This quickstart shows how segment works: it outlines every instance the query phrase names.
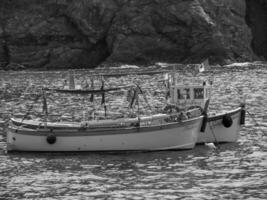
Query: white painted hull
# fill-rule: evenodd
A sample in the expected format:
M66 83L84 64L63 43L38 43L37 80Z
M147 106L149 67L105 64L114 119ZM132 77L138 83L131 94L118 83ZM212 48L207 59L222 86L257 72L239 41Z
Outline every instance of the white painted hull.
M155 150L182 149L193 149L198 139L199 130L201 126L203 118L201 115L200 117L184 121L165 124L154 126L150 126L114 128L78 129L54 129L52 132L46 129L35 129L23 128L16 126L10 126L7 130L7 150L10 151L119 151L132 150L139 151L146 150L150 151ZM47 136L53 133L56 137L56 142L50 145L47 141Z
M239 136L239 133L242 126L240 125L241 109L242 108L238 108L238 109L222 114L217 115L210 117L208 117L208 121L206 127L205 132L200 132L199 135L197 143L216 142L214 143L232 142L236 142ZM226 114L230 115L233 121L232 125L231 126L227 128L223 125L222 121L222 117Z

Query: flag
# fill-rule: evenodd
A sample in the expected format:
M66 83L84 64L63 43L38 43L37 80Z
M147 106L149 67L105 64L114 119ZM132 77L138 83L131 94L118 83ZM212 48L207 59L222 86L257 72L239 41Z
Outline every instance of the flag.
M199 73L201 73L205 71L208 67L209 65L209 60L207 59L199 65Z

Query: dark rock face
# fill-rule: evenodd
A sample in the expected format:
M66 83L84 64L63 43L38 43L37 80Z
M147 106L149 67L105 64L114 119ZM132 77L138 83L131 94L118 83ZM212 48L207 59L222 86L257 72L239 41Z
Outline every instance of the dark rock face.
M253 50L259 57L267 59L267 1L265 0L246 0L247 4L247 12L246 19L247 23L251 29L253 36L253 38L251 44Z
M45 1L31 0L4 0L0 2L2 13L2 30L0 38L4 44L0 49L0 55L8 54L1 62L8 63L19 63L27 67L40 67L48 69L76 67L91 67L95 66L107 58L109 54L105 38L113 16L117 8L113 7L109 0L90 1L82 0L78 1L60 0L49 0Z
M132 1L124 6L117 14L112 25L108 38L108 43L111 48L112 53L109 59L113 60L128 61L146 61L149 57L149 60L168 60L180 62L198 62L209 56L213 61L221 62L225 59L236 60L251 59L251 51L249 45L251 38L250 32L245 23L245 3L243 0L237 1L231 0L227 1L213 0L192 0L186 1L168 0L146 1Z
M44 1L38 0L0 0L0 64L3 68L14 62L28 67L52 69L76 67L92 68L103 62L149 63L158 61L177 62L200 62L208 57L213 62L223 63L227 60L237 61L250 60L254 57L250 45L252 36L245 21L246 11L246 0L240 0L109 0L48 0Z

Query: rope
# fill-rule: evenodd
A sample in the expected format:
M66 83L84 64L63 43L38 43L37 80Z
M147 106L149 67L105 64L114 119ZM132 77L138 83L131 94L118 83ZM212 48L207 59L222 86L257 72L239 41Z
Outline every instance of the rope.
M219 144L216 138L213 128L211 124L209 124L211 131L215 141L215 145L217 146Z
M30 112L33 108L34 107L34 103L38 100L39 100L39 98L43 95L37 95L35 99L34 100L34 101L31 105L26 113L23 117L21 121L21 124L23 122L30 113Z
M248 110L246 110L248 114L251 118L255 124L255 125L259 127L259 130L263 133L261 134L265 135L265 133L263 129L261 129L260 125L253 116Z
M5 135L6 131L6 130L9 124L10 118L9 118L5 120L3 124L3 132Z
M152 110L152 109L145 94L144 92L138 84L136 84L136 86L139 90L141 94L142 94L145 101L147 105L151 112ZM138 94L137 93L137 95L138 95Z
M31 87L33 87L33 92L36 93L35 89L36 91L36 87L30 84L29 84L21 94L19 101L15 104L18 105L20 105L24 99L25 98L21 98L24 96L28 93L30 92Z

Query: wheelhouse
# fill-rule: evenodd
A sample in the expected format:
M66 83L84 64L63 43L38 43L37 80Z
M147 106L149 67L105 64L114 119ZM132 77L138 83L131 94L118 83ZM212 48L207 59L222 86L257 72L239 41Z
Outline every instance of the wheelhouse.
M181 105L187 108L193 106L199 106L203 108L206 101L210 96L210 86L205 83L207 82L203 82L203 84L179 84L171 85L170 90L170 103L178 106Z

